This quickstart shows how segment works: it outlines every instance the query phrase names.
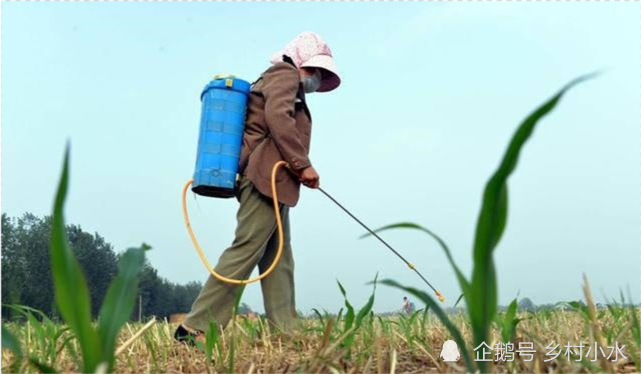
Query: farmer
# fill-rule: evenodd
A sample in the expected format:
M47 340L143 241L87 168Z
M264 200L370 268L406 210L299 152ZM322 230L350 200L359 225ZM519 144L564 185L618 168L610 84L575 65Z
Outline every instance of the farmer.
M311 117L306 100L306 93L331 91L338 87L341 82L328 45L314 32L304 32L299 35L284 48L272 57L270 66L253 85L249 96L239 168L240 179L236 189L236 196L240 203L237 215L237 226L233 243L222 253L214 271L231 278L247 279L257 265L261 274L271 265L278 248L278 238L271 189L271 172L275 163L284 159L289 165L290 171L281 168L276 177L277 188L284 233L284 243L282 256L274 271L261 281L266 316L274 327L286 330L294 325L297 316L295 304L294 267L289 226L289 208L294 207L298 200L301 183L310 188L319 188L319 176L309 160L311 128ZM224 327L231 318L238 287L221 281L210 275L183 323L177 329L174 336L179 341L202 339L202 335L209 327L210 320Z
M413 310L412 304L409 299L405 296L404 298L403 296L403 304L402 309L408 316L411 315L411 314Z

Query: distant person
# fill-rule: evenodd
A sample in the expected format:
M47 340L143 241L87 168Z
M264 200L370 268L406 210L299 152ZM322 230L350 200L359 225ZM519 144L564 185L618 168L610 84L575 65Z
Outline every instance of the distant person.
M235 192L240 204L237 215L237 224L234 241L220 256L215 271L229 278L247 279L257 265L261 274L271 265L276 254L279 242L271 189L271 174L274 164L282 160L288 162L291 172L281 169L276 179L284 233L284 244L281 259L272 273L261 280L262 291L267 319L275 326L285 329L291 327L297 318L295 302L294 277L294 263L290 241L289 208L295 206L299 198L300 183L309 188L318 188L320 179L309 158L312 119L305 96L314 92L328 92L337 88L341 82L330 49L320 36L312 32L303 32L280 51L273 55L270 66L252 86L248 101L239 167L240 180ZM180 341L191 341L202 338L202 334L209 328L210 321L214 321L220 326L225 326L231 318L236 295L237 286L225 283L210 275L183 323L175 330L174 338Z
M404 313L406 313L408 316L411 315L411 314L413 310L413 303L411 303L409 299L405 296L404 298L403 296L403 304L402 308Z

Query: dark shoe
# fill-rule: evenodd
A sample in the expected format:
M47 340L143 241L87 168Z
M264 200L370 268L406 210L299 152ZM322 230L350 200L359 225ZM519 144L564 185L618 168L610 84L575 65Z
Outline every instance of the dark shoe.
M191 332L185 328L181 323L176 330L174 334L174 339L178 341L178 342L182 342L186 343L191 346L195 346L197 339L203 333L200 331Z

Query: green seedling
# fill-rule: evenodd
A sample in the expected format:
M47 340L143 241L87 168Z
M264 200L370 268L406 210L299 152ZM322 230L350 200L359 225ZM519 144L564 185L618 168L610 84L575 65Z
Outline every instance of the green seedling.
M50 245L51 263L56 304L60 313L77 339L82 353L83 365L82 372L93 372L100 370L109 372L113 370L116 339L121 328L129 318L133 309L138 286L138 276L144 264L144 252L151 247L144 244L139 248L133 248L126 251L119 261L118 274L109 287L99 313L99 319L97 327L92 324L89 292L86 280L78 261L72 251L66 236L63 209L67 194L69 178L69 146L65 153L62 174L56 195L52 219L52 233Z
M498 303L497 288L497 277L494 261L494 251L500 240L507 224L508 192L508 178L515 171L522 148L531 136L537 124L554 109L567 91L578 84L593 77L594 73L573 80L526 118L518 127L510 142L498 168L486 183L476 229L473 250L473 268L471 278L466 278L456 264L448 247L443 240L428 229L414 223L400 223L382 227L374 232L391 229L406 228L419 230L434 238L444 251L448 260L454 271L464 296L472 328L474 347L488 341L491 324L495 317ZM479 361L478 365L470 359L469 346L464 342L458 329L450 322L448 317L429 295L413 288L403 286L393 281L389 280L382 283L411 292L431 307L454 336L459 347L463 348L461 353L469 371L488 371L487 361Z

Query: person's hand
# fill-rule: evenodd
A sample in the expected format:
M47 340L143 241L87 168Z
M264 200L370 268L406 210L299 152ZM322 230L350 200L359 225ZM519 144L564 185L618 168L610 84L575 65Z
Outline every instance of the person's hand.
M320 185L319 180L320 178L318 174L312 166L309 166L301 171L299 178L300 182L307 187L312 188L318 188Z

